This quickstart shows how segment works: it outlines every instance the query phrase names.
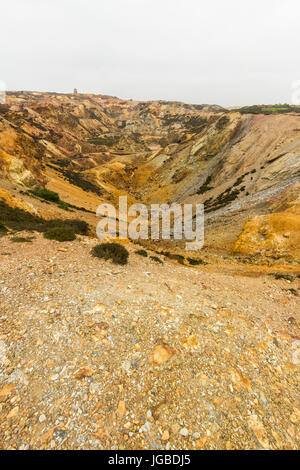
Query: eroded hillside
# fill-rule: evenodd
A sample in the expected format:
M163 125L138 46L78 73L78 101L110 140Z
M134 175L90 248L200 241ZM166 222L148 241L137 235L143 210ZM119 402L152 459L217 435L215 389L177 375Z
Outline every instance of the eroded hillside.
M294 235L298 230L299 222L300 134L300 115L297 108L287 113L255 112L247 113L245 109L229 111L217 106L195 105L165 101L145 102L128 101L102 95L62 94L26 92L9 92L6 105L0 108L0 155L1 187L10 195L32 205L45 217L50 217L62 208L46 206L43 201L30 199L28 189L44 186L59 193L62 200L85 210L80 215L94 225L96 221L92 214L101 200L116 202L119 194L127 194L130 201L141 201L146 203L181 202L204 203L206 214L206 239L205 248L211 252L221 252L251 259L259 257L283 261L299 261L299 253ZM268 244L262 242L266 228L262 218L245 225L245 234L241 234L244 224L252 217L265 217L278 212L291 223L286 230L282 224L278 234L276 224L268 224ZM249 228L257 234L252 237L251 245L245 247ZM180 252L182 245L178 243L172 247Z

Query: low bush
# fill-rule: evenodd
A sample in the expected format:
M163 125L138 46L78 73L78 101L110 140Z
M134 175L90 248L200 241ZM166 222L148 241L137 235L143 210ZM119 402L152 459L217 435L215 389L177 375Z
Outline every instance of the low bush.
M0 237L1 237L7 234L8 232L8 231L4 224L0 223Z
M76 239L76 236L74 232L69 228L60 227L56 227L44 233L44 238L51 240L55 240L61 242L72 241Z
M276 280L280 280L282 279L290 281L293 281L294 280L293 276L289 275L290 274L280 273L275 273L274 276Z
M227 116L223 116L217 121L216 126L216 128L219 130L223 130L230 121L230 120Z
M287 289L287 291L296 296L299 296L299 294L297 290L293 288L289 288L291 289Z
M163 264L163 261L159 258L156 256L150 256L150 259L158 263Z
M7 233L7 229L15 231L32 231L45 232L55 228L67 228L71 230L75 233L84 235L88 233L89 226L85 221L78 219L59 219L45 220L38 216L30 214L30 213L18 208L13 208L9 206L3 201L0 200L0 232Z
M71 206L67 203L63 201L60 200L57 204L59 208L60 208L67 211L71 211Z
M58 207L62 209L70 212L74 212L74 210L78 210L83 211L89 213L95 214L95 212L87 209L83 207L79 207L75 205L66 202L60 199L58 193L44 189L40 189L36 190L31 190L26 192L24 191L20 191L20 193L28 195L35 198L39 198L44 200L45 202L49 204L51 202L55 203ZM51 165L47 165L54 169L55 167Z
M33 237L26 237L28 238L22 237L12 237L10 240L15 243L32 243L32 241Z
M197 194L200 194L198 195L205 193L205 192L211 190L209 189L213 189L213 187L208 184L211 182L212 177L209 175L206 180L203 184L199 189L197 192Z
M94 247L91 252L92 256L103 259L108 260L110 259L113 263L121 265L127 264L128 260L129 253L126 248L122 245L118 243L102 243L104 244L99 244Z
M57 204L60 200L59 194L53 191L43 188L39 188L39 189L28 191L32 194L47 201L52 202L57 202Z
M59 172L72 184L79 187L85 191L89 192L93 192L99 196L102 196L102 192L100 188L96 185L90 181L84 178L80 172L70 169L66 169L66 166L70 164L68 160L63 160L60 162L60 166L56 166L48 164L49 167L54 169Z
M103 137L97 136L99 137L93 137L88 139L88 143L90 143L96 145L101 145L112 146L118 143L120 138L117 136L101 136Z
M147 251L143 249L139 250L138 250L134 253L141 256L146 257L148 256Z
M71 220L66 220L65 223L73 232L77 234L86 235L88 232L89 227L88 223L82 220L78 219L69 219Z
M264 115L273 114L279 114L292 113L290 112L296 113L300 113L300 107L298 106L286 104L279 104L275 105L257 105L247 106L240 108L232 109L232 111L237 111L241 113L242 114L266 114Z
M177 254L173 254L169 252L161 252L161 254L169 258L170 259L176 260L177 261L181 264L184 264L184 256Z
M187 262L188 261L190 265L201 265L201 264L203 265L208 264L206 262L201 259L197 259L187 258Z

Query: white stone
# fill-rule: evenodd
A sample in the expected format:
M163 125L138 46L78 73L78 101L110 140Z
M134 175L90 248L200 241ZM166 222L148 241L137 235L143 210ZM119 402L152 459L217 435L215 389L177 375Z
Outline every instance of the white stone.
M187 437L189 433L187 429L188 428L182 428L179 432L180 435L184 437Z

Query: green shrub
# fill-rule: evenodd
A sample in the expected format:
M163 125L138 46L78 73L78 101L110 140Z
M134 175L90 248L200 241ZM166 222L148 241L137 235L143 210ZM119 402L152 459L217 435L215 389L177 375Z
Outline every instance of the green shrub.
M36 190L32 190L27 192L23 191L20 191L20 193L28 195L34 198L41 198L47 203L53 202L57 204L58 207L64 210L71 212L73 212L74 209L94 214L96 213L87 209L83 207L79 207L75 205L66 202L60 199L59 195L55 192L44 189L40 189ZM55 168L54 166L48 165L49 166L53 168Z
M211 182L212 177L209 175L206 180L203 184L199 189L197 192L197 194L200 194L198 195L205 193L207 191L208 191L213 188L213 187L208 184Z
M49 190L44 188L40 188L38 189L29 191L30 193L47 201L52 202L57 202L57 204L60 200L58 193Z
M290 274L281 273L278 273L274 274L275 279L278 280L284 279L285 280L292 281L294 280L293 276L289 275Z
M297 290L293 288L289 288L291 289L286 289L287 291L296 296L299 296L299 294Z
M159 258L156 256L150 256L150 259L158 263L163 264L163 261Z
M9 110L9 106L5 104L0 104L0 113L1 115L5 115Z
M32 238L34 237L26 237L28 238L22 237L12 237L10 240L15 243L32 243Z
M197 259L187 258L187 262L188 261L190 265L199 265L203 264L201 265L207 264L206 262L201 259Z
M57 204L59 208L60 208L67 211L71 211L70 207L72 207L69 204L61 200L59 200Z
M7 234L8 232L7 227L6 229L5 225L0 222L0 237L1 237Z
M85 221L78 219L59 219L45 220L37 216L18 208L13 208L7 205L4 201L0 200L0 233L7 234L7 228L16 231L32 231L45 232L58 227L64 228L68 228L77 234L87 234L89 226Z
M113 145L118 143L120 138L117 136L97 136L99 137L94 137L90 138L87 140L89 144L90 143L96 145L100 145L113 146Z
M222 116L217 122L216 124L216 128L219 130L221 130L225 128L226 126L230 121L230 120L227 116Z
M91 253L94 257L102 258L106 260L111 259L113 263L121 265L127 264L129 254L126 248L122 245L118 243L105 243L96 245L92 250Z
M184 256L177 254L173 254L169 252L161 252L161 254L169 258L170 259L176 260L177 261L181 264L184 264Z
M56 227L44 233L44 238L61 242L70 241L76 240L76 236L74 232L69 228L60 227Z
M296 113L300 113L300 107L298 106L286 104L278 104L276 105L266 105L268 106L261 105L257 105L247 106L240 108L233 109L232 111L237 111L241 113L242 114L266 114L264 115L273 114L279 114L292 113L290 112Z
M146 257L148 256L147 251L143 249L139 250L138 250L134 253L141 256Z
M77 234L86 235L88 232L89 227L88 223L83 220L77 219L69 219L71 220L66 220L65 223L73 232Z
M72 184L79 187L85 191L89 192L93 192L99 196L102 196L102 192L100 188L90 181L84 178L80 172L65 168L69 165L69 160L60 160L59 166L55 165L48 164L47 166L54 169L60 173Z

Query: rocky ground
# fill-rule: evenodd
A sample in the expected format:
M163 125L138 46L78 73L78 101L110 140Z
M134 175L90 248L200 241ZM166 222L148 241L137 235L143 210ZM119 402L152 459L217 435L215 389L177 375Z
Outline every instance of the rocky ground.
M91 257L90 250L98 240L82 237L73 242L60 243L43 239L40 234L35 234L32 243L13 243L8 236L1 238L0 263L0 448L8 449L298 449L300 444L299 433L300 414L299 391L300 339L299 324L299 280L295 267L289 280L275 278L267 268L241 266L224 268L213 266L187 267L162 258L163 264L138 256L134 245L127 245L130 254L128 266L118 266Z

